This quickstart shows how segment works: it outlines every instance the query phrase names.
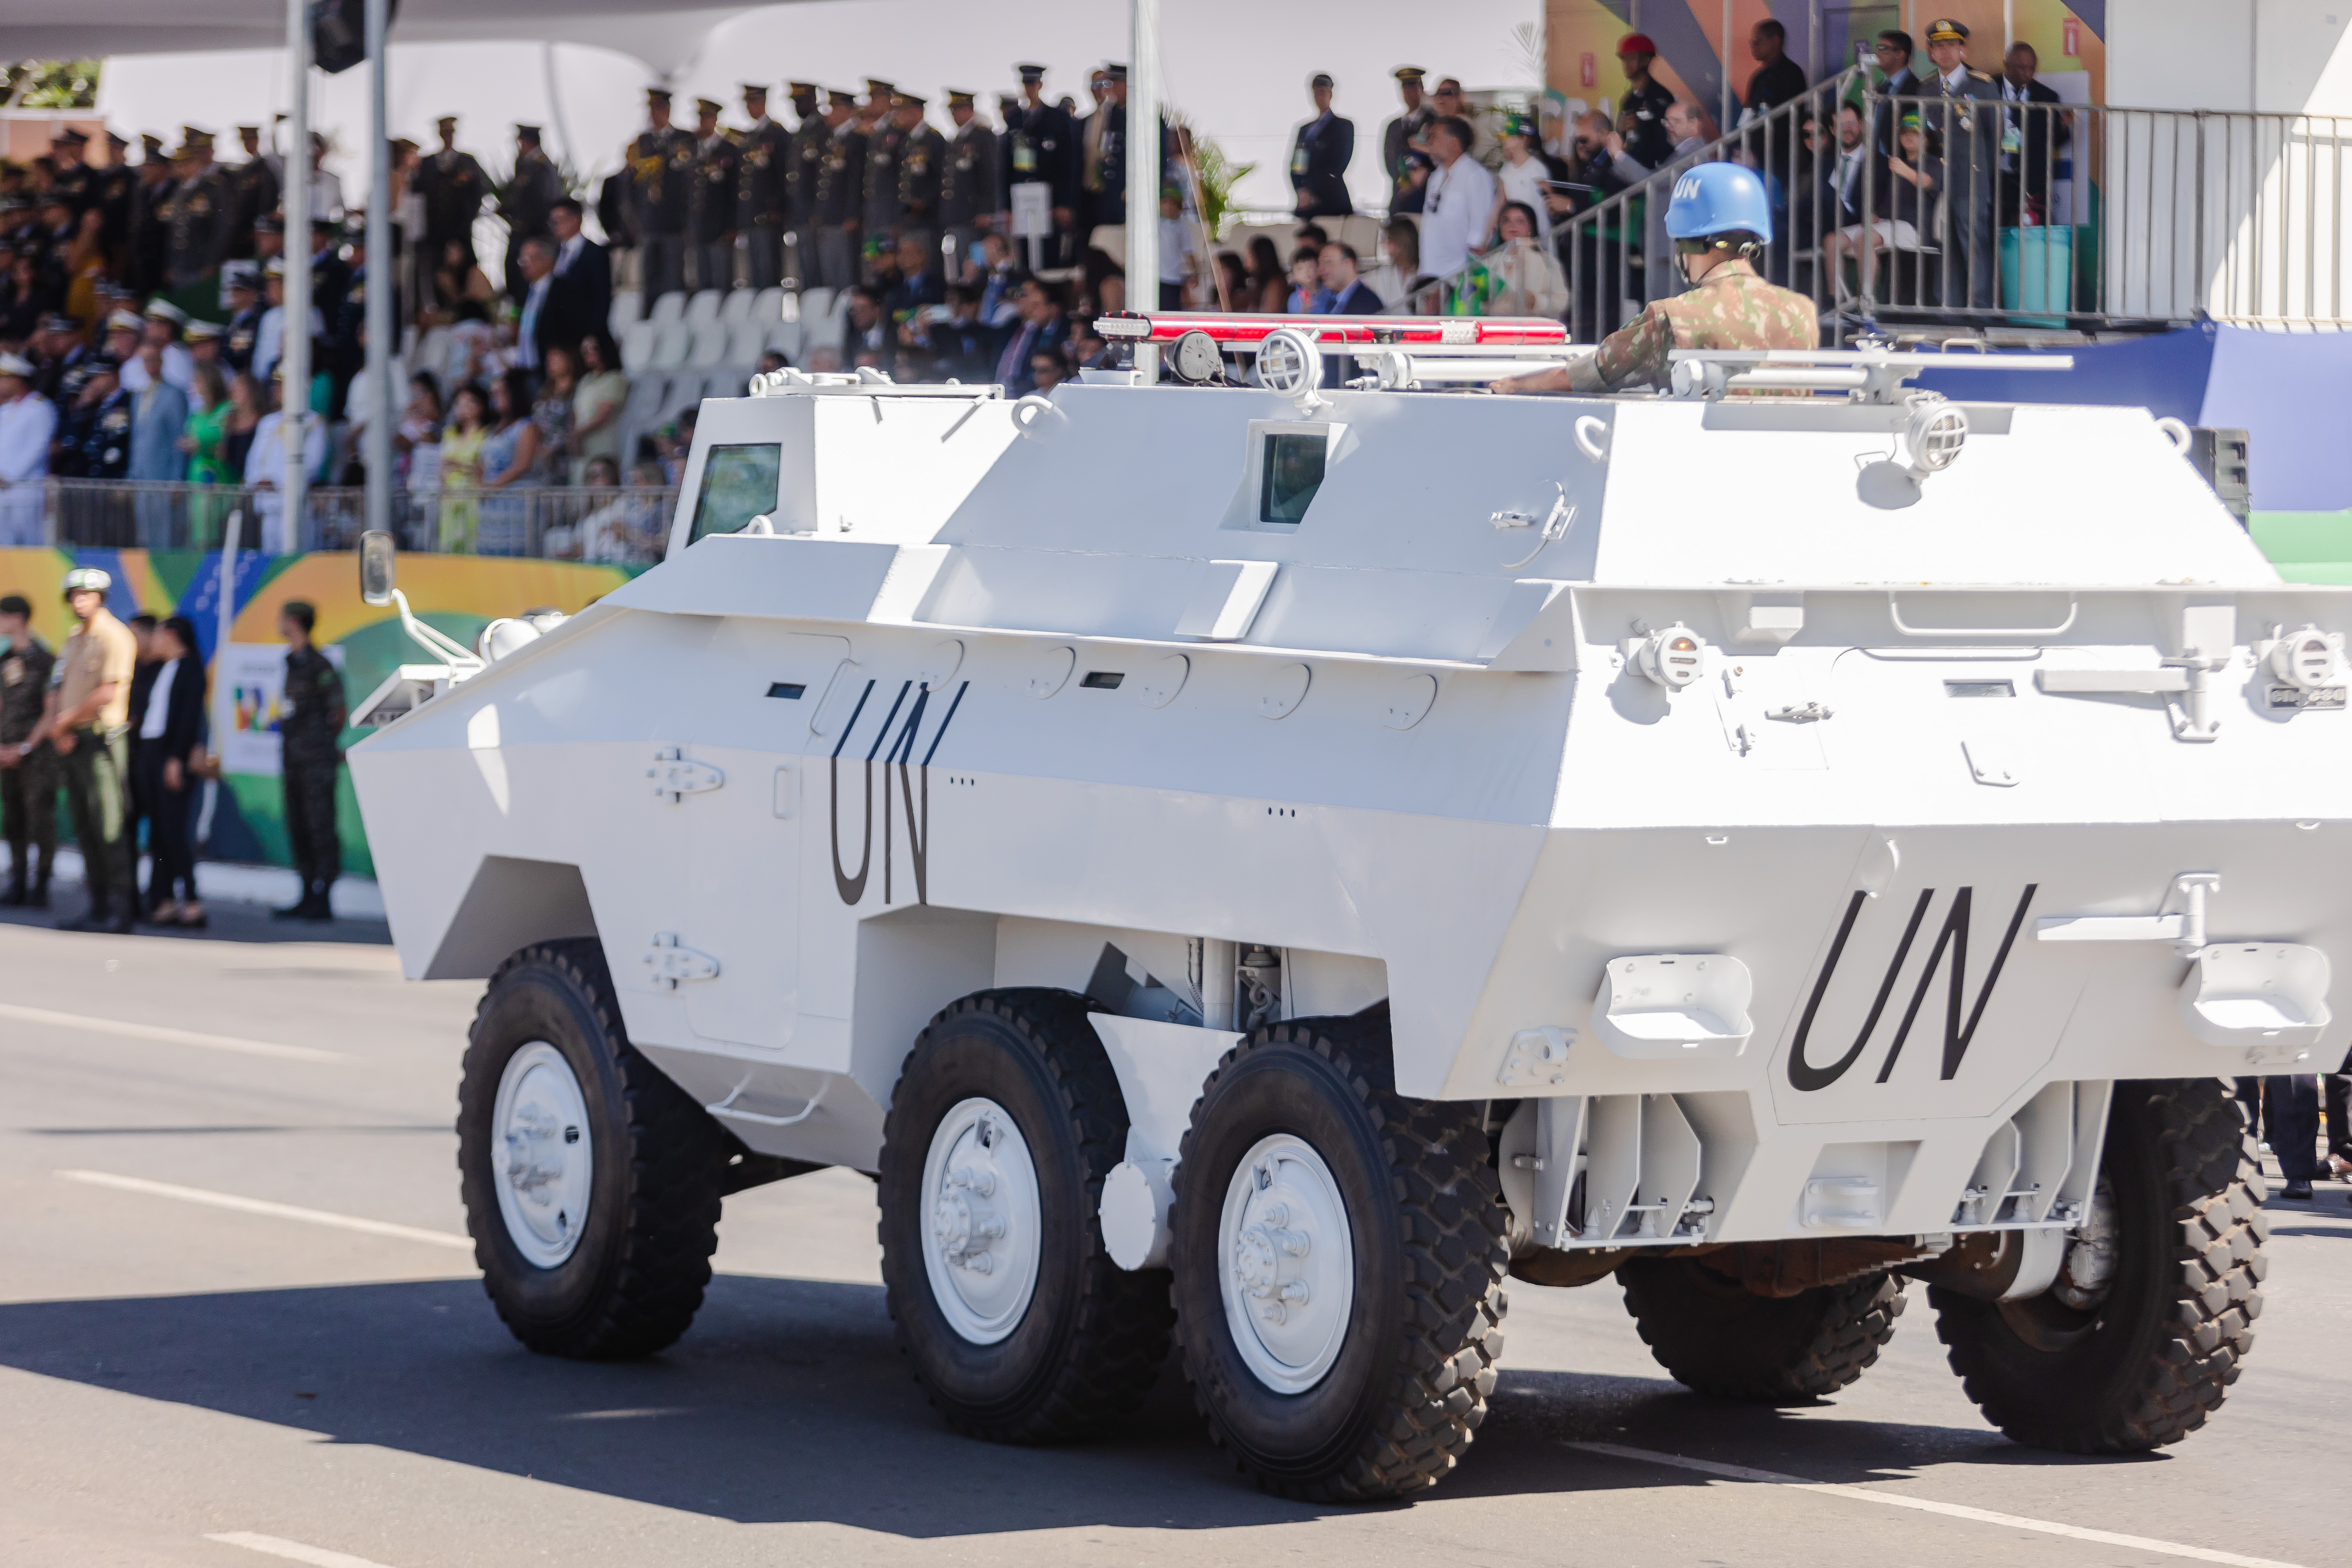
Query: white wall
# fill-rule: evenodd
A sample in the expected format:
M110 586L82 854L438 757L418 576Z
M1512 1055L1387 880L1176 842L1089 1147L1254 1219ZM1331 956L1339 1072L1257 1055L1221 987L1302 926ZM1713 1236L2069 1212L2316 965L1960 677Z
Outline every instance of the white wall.
M2352 26L2352 0L2115 0L2108 12L2107 95L2111 104L2140 108L2224 110L2352 115L2352 49L2345 46Z
M1304 81L1319 69L1337 79L1336 110L1356 121L1359 148L1349 181L1360 205L1381 202L1379 132L1398 107L1391 69L1405 62L1460 77L1472 88L1530 85L1512 30L1541 19L1541 0L1454 0L1444 6L1377 0L1345 8L1269 5L1263 0L1191 0L1162 8L1166 100L1238 161L1260 165L1239 195L1244 205L1287 208L1286 164L1292 130L1310 110ZM740 81L803 79L855 89L871 74L932 99L932 121L946 129L944 87L978 90L992 121L994 94L1017 86L1011 65L1032 58L1048 66L1047 90L1088 103L1085 76L1093 64L1129 57L1125 5L1102 0L1026 0L1012 12L956 0L814 0L761 8L719 25L671 82L683 95L720 99L737 123ZM395 44L390 63L394 131L432 146L432 120L446 111L461 114L460 142L497 173L510 160L512 121L546 124L551 152L565 157L558 121L572 135L569 161L592 173L615 167L623 141L642 124L642 89L654 77L625 53L580 45ZM131 139L192 123L217 131L235 157L229 126L263 118L287 102L282 50L116 58L105 64L100 106L112 128ZM340 151L332 162L355 204L364 190L365 82L358 68L323 82L315 116ZM551 47L562 115L551 105L541 50Z

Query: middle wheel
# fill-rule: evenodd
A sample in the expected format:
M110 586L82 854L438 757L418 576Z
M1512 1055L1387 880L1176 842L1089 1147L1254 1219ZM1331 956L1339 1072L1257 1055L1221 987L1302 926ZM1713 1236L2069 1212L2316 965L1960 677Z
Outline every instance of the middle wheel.
M1420 1489L1452 1470L1483 1417L1502 1344L1504 1219L1477 1105L1409 1100L1392 1092L1385 1012L1355 1017L1301 1020L1260 1030L1228 1053L1197 1102L1176 1172L1171 1244L1179 1330L1187 1374L1216 1440L1268 1490L1319 1500L1368 1501Z
M1123 1272L1105 1253L1097 1219L1103 1179L1122 1157L1129 1119L1116 1076L1087 1017L1088 1000L1059 990L1024 989L983 993L958 1001L935 1017L918 1039L892 1096L877 1175L884 1280L899 1341L926 1392L958 1430L996 1441L1041 1442L1076 1436L1136 1406L1154 1382L1170 1343L1166 1271Z

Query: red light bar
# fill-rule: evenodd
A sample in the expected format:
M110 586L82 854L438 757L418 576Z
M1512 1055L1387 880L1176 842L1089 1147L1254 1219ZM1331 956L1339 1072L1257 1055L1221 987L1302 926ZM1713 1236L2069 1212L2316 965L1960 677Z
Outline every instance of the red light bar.
M1308 315L1139 314L1125 312L1099 318L1095 326L1105 340L1171 344L1188 331L1202 331L1220 344L1255 344L1284 327L1297 329L1323 343L1435 347L1476 345L1561 344L1569 340L1564 322L1546 318L1402 317Z

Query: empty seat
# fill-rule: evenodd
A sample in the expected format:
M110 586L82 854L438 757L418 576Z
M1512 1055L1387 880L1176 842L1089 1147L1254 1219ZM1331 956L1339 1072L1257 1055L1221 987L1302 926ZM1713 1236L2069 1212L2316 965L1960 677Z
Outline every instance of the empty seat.
M418 342L411 362L432 373L437 384L444 381L449 334L446 328L436 326L425 332ZM445 384L439 387L445 402L453 389Z
M695 327L682 321L672 321L656 326L654 347L647 363L655 368L670 369L683 365L688 361L694 340Z
M741 398L749 395L749 382L756 372L752 365L725 365L707 373L702 394L707 398Z
M828 288L812 288L803 291L799 298L799 318L803 321L818 321L824 320L832 310L835 291Z
M707 289L697 291L688 298L683 319L695 322L716 321L719 317L723 299L719 290Z
M707 369L727 362L731 327L714 318L687 322L692 332L692 343L687 357L687 364Z
M846 290L837 296L823 318L812 318L811 322L818 331L820 342L840 342L844 338L853 295Z
M745 318L749 321L765 327L786 318L784 302L789 297L782 288L772 287L757 290ZM796 320L797 312L796 304L791 315Z
M660 418L656 423L672 423L684 411L698 406L705 395L707 372L688 372L669 377L666 395L661 403Z
M663 423L663 410L668 395L668 377L655 371L634 375L618 421L624 482L629 482L639 440Z
M758 293L747 288L730 289L722 297L718 312L719 319L732 326L740 325L751 318Z
M803 324L799 321L778 321L765 329L765 346L782 353L790 363L799 367L802 361L802 352L804 339Z
M651 364L661 329L654 321L639 321L628 324L620 337L619 345L624 369L633 374L648 368Z
M745 321L729 326L730 340L728 352L721 363L730 366L756 366L767 345L768 329L754 321Z
M658 325L678 321L683 319L687 303L687 295L674 291L660 295L655 300L652 310L646 319Z
M643 319L643 295L635 290L624 290L614 294L608 311L608 330L617 338L632 324Z

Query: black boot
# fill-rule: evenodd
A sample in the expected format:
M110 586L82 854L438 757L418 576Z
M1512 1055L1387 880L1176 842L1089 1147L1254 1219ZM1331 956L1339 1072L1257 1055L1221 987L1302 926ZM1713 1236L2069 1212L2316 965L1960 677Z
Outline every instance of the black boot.
M25 863L28 852L20 850L15 858L11 884L6 893L0 896L0 907L23 907L28 900L27 884Z
M301 895L295 903L287 906L272 907L270 918L277 921L306 920L311 918L310 911L313 906L314 884L305 879Z
M330 922L334 919L331 900L331 881L321 881L316 885L314 893L306 900L306 911L301 918L313 922Z
M54 849L39 852L37 861L35 877L28 901L30 907L46 910L49 906L49 883Z

